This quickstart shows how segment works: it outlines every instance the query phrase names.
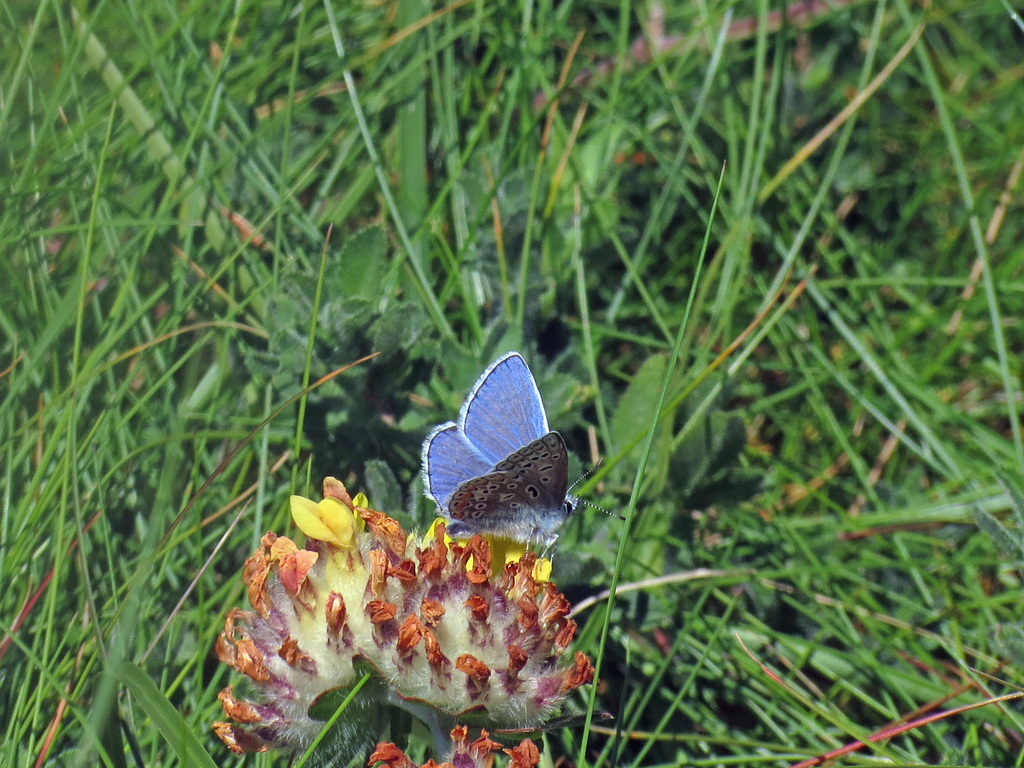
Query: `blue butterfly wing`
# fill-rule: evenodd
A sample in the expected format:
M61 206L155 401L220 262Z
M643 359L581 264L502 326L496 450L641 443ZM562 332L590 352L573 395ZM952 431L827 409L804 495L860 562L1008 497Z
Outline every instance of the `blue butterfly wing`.
M423 444L422 455L422 480L425 492L435 501L442 512L447 514L449 501L458 486L468 479L486 474L491 470L493 464L469 443L455 423L449 422L437 427L430 433Z
M514 452L547 434L549 430L543 403L534 378L525 361L518 352L511 352L495 361L479 378L463 406L458 426L468 442L490 465L482 472L464 473L463 480L485 473Z

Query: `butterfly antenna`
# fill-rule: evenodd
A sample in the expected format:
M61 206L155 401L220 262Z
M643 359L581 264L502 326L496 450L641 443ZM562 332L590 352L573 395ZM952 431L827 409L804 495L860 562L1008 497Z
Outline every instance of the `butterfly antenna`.
M571 491L575 487L586 479L591 475L601 466L603 459L599 459L592 468L587 471L580 477L570 485L568 490Z
M610 516L615 517L623 521L627 518L623 516L612 512L583 499L579 499L579 502L589 507L602 512ZM569 491L596 471L600 467L603 460L598 458L597 463L589 470L585 473L570 486Z
M612 512L603 508L583 499L579 499L579 502L593 509L603 512L608 515L619 519L625 522L626 518L625 517L617 513Z

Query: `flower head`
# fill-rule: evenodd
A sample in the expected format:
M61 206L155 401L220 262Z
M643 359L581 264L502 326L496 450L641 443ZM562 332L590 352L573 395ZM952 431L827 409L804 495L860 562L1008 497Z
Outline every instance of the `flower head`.
M226 716L235 722L215 724L216 733L236 752L262 751L270 746L306 747L324 726L309 710L330 691L350 689L369 668L376 683L360 691L341 720L365 740L384 721L379 712L385 706L401 706L426 720L440 733L439 724L468 716L491 727L538 727L555 713L568 693L593 679L593 667L582 652L565 658L577 625L568 617L569 603L553 584L537 579L537 555L527 552L492 571L493 553L488 542L476 535L462 544L448 540L442 523L426 541L408 536L394 519L368 508L365 496L350 497L339 481L327 479L321 503L292 496L293 517L309 539L301 550L291 540L268 532L242 572L253 611L231 610L217 644L218 657L248 678L254 701L237 700L230 685L220 695Z
M525 739L516 747L504 750L501 744L490 739L487 730L481 730L480 737L471 742L469 738L469 729L464 725L459 725L452 729L450 734L453 751L450 761L439 764L431 759L420 767L393 743L385 742L379 744L367 763L371 766L382 762L385 768L490 768L493 764L493 753L502 750L510 759L509 768L536 768L539 762L540 752L532 740Z

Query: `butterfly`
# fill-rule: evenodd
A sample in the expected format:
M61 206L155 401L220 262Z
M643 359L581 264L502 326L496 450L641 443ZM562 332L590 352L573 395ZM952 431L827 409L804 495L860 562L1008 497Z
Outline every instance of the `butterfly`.
M557 538L557 530L579 503L569 492L567 447L560 433L549 430L544 406L532 373L519 352L511 352L494 361L479 378L461 408L458 423L448 422L433 428L422 447L422 476L425 493L435 501L441 513L448 519L448 533L457 538L486 534L550 547Z

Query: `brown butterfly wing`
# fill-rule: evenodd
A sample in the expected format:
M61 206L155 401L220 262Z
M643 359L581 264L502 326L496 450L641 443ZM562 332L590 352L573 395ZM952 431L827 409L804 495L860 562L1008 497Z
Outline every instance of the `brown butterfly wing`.
M453 494L449 502L448 513L453 522L450 532L457 536L475 533L492 533L522 540L536 539L539 532L544 532L543 540L548 540L570 511L566 503L568 487L568 455L564 441L557 432L550 432L511 454L495 466L492 472L463 482Z

